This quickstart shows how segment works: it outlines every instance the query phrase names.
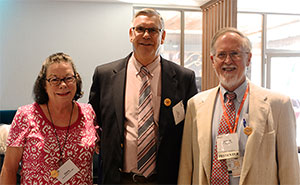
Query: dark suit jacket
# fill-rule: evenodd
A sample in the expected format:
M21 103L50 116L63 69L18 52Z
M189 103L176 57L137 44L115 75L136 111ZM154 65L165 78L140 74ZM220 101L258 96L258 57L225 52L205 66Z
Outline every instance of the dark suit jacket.
M89 101L92 105L97 115L97 121L102 129L101 137L100 152L103 164L102 167L102 183L107 184L116 184L120 183L120 173L123 167L124 144L124 122L125 118L124 107L125 91L127 64L132 53L125 58L106 64L97 67L94 72ZM162 82L161 99L159 121L159 142L157 158L157 169L158 183L167 184L176 184L178 175L180 152L184 120L176 126L171 108L182 100L186 109L187 100L197 93L194 72L162 58L161 60ZM167 107L163 101L168 97L171 101L171 105Z

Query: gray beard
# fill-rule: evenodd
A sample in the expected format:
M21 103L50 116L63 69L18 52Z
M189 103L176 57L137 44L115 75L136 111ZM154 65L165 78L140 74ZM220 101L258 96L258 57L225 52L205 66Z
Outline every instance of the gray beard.
M232 76L234 75L219 75L216 71L215 69L215 72L221 84L224 88L228 90L229 89L236 89L241 83L245 77L244 75L243 77L243 75L239 77L236 75ZM228 76L230 78L225 78Z

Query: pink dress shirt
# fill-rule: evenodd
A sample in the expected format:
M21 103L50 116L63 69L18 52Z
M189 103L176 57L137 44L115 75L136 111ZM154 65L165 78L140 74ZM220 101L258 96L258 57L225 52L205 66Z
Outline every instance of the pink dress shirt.
M124 134L125 138L124 143L124 163L123 172L131 172L138 173L137 166L137 148L138 126L138 108L139 90L141 86L142 82L141 78L138 74L142 65L136 59L133 54L128 62L126 83L125 98L125 115ZM159 114L161 98L161 67L160 62L161 58L159 56L155 61L150 64L146 66L152 76L151 82L151 89L153 96L152 103L153 101L154 116L154 120L157 126L155 131L158 132L158 126Z

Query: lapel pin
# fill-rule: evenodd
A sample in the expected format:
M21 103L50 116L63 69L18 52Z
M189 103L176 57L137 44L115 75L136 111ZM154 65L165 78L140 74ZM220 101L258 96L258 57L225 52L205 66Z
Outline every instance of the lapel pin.
M253 129L251 127L247 126L244 128L244 133L248 136L252 133Z
M243 132L248 136L252 133L253 129L250 127L249 128L249 124L248 126L245 118L243 120L243 124L244 128Z
M171 100L168 98L167 97L164 101L164 105L168 107L169 106L171 105Z

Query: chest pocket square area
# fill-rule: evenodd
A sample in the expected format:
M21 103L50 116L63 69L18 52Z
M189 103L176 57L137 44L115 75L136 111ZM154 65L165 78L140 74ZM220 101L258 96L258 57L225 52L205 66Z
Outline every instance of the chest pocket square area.
M176 125L182 121L184 120L185 116L185 112L183 102L182 100L172 108L174 118L175 122L175 126Z

